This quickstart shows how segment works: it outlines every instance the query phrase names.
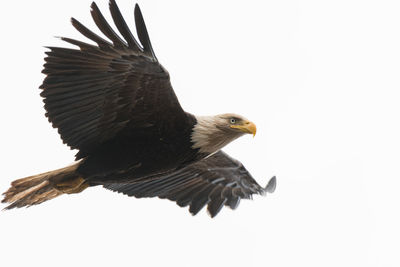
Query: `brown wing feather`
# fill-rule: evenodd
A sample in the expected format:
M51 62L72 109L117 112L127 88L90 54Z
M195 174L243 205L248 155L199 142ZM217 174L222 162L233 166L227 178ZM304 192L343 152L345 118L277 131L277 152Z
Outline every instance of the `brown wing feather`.
M110 4L110 10L114 21L124 40L112 29L103 16L97 6L93 2L91 14L96 24L100 30L111 42L92 32L75 19L71 20L74 27L82 34L98 45L91 45L74 39L66 38L61 39L79 47L79 49L71 49L55 47L49 47L45 61L43 73L47 75L40 87L43 91L41 95L44 99L46 114L53 126L57 128L64 142L72 148L80 150L78 158L83 157L98 145L110 139L127 127L132 131L145 125L156 124L170 116L183 116L184 112L181 107L171 86L168 72L160 65L154 55L147 32L139 7L135 8L136 25L139 38L143 42L141 47L129 30L114 0Z
M224 205L234 209L238 206L240 199L247 199L251 198L253 194L263 194L267 192L271 193L275 190L276 184L276 180L274 176L265 187L261 187L252 177L243 165L238 161L228 156L225 152L220 151L210 157L197 162L177 171L167 174L134 181L127 183L103 184L105 188L139 198L144 197L155 197L166 198L176 202L180 207L190 206L189 210L193 215L197 214L206 204L209 213L213 218Z

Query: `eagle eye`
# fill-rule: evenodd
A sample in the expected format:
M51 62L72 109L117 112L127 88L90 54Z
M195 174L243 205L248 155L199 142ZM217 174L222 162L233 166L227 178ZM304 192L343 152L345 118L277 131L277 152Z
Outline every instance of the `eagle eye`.
M235 124L236 123L236 119L234 118L230 118L230 122L231 124Z

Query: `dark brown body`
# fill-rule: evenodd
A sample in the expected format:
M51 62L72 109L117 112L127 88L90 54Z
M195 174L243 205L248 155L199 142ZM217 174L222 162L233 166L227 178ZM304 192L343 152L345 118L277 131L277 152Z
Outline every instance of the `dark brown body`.
M198 149L192 149L192 143L190 139L192 129L196 122L195 117L186 112L186 119L177 121L171 125L163 129L158 125L147 127L149 128L136 129L134 133L128 133L122 132L112 139L103 144L83 159L77 171L85 180L92 184L118 182L134 182L134 178L141 178L167 172L176 170L206 156L198 154Z

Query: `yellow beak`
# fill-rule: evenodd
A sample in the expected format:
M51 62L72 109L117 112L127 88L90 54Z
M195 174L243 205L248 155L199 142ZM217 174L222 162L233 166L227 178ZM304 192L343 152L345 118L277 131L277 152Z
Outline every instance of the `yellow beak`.
M253 138L256 134L257 129L255 124L252 122L248 121L244 121L242 124L234 125L229 126L232 128L238 129L245 133L252 134L253 136Z

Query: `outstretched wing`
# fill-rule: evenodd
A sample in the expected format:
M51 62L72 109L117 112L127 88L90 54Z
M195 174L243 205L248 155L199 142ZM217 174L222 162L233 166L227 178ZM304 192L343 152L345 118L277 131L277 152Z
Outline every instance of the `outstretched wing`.
M113 20L122 38L115 32L105 19L94 2L91 6L91 12L93 19L100 30L110 41L104 39L91 31L75 19L71 19L73 26L82 34L97 44L93 45L69 38L60 39L79 47L79 49L71 49L55 47L49 47L45 61L43 73L47 75L40 87L44 91L40 94L44 99L46 114L53 127L57 128L64 142L74 149L79 149L78 158L82 157L100 144L114 137L118 133L127 128L131 131L141 128L157 125L164 121L177 119L185 115L171 86L168 72L159 64L154 54L142 15L138 5L135 6L135 21L137 34L141 44L135 39L120 12L115 0L110 0L110 9Z
M204 206L208 204L207 209L212 218L214 217L224 205L234 209L237 207L241 198L247 199L251 198L253 194L264 194L267 192L271 193L275 190L276 184L276 177L271 178L266 187L261 187L252 177L243 165L238 161L228 156L225 152L220 151L210 157L197 162L175 172L142 180L138 180L123 184L119 183L111 184L103 184L105 188L131 196L139 198L146 197L155 197L166 198L176 202L180 207L190 206L189 211L194 215L198 213Z

